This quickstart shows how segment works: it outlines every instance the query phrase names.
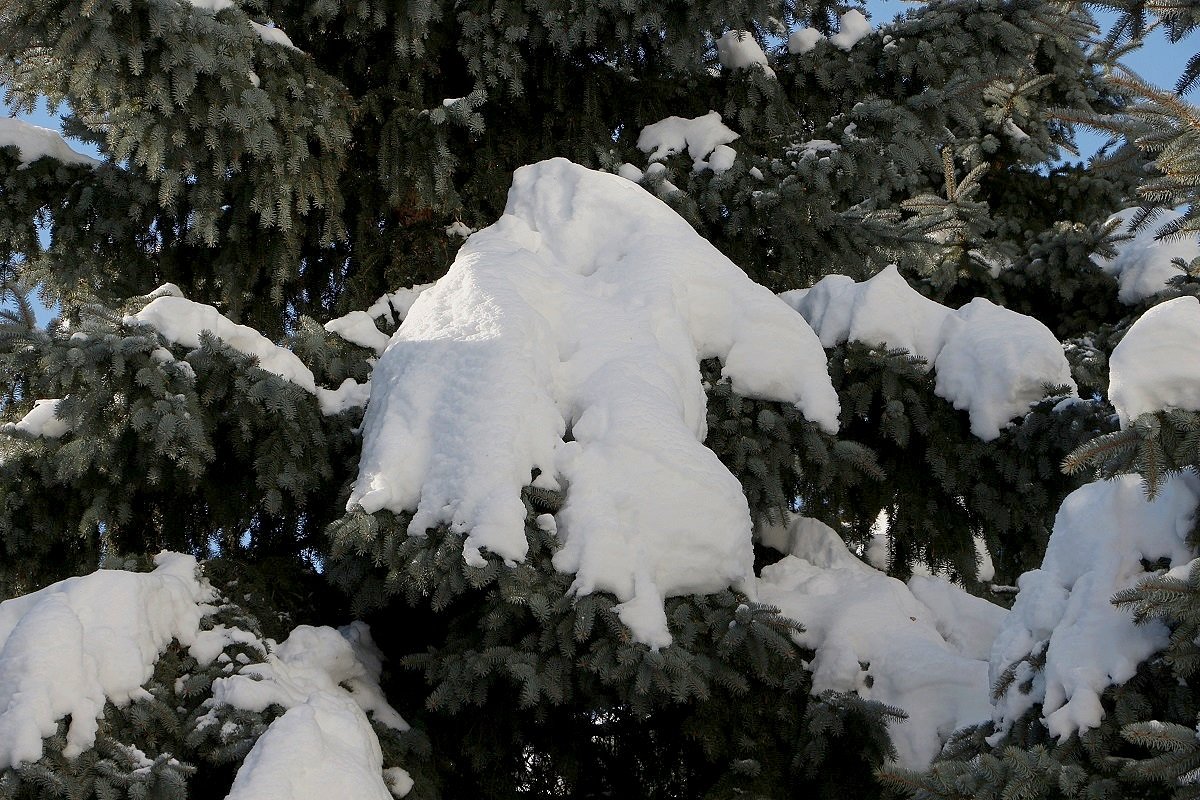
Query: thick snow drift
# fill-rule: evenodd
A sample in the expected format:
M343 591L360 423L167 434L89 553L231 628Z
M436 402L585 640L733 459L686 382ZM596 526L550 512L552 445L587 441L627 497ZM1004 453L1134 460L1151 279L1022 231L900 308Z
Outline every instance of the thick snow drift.
M893 266L858 284L845 275L829 275L809 289L784 293L781 297L807 319L819 335L822 345L829 348L848 340L906 350L924 359L936 372L935 393L970 415L972 433L987 442L996 438L1010 419L1025 414L1030 404L1042 398L1045 384L1075 386L1061 345L1050 330L1035 319L978 298L955 311L922 296L907 283Z
M854 691L863 697L904 709L909 719L890 725L889 732L901 766L924 769L940 751L947 736L958 727L985 721L990 717L987 653L1005 610L971 595L939 578L914 577L909 586L869 566L850 553L834 531L818 521L800 517L791 524L792 555L763 569L759 587L760 601L774 605L805 626L798 643L814 650L812 691Z
M670 642L661 600L670 595L714 591L749 579L752 561L749 512L739 483L704 444L706 403L697 361L718 356L736 392L795 404L828 432L837 429L838 404L818 339L802 318L738 269L663 203L624 179L557 159L518 169L502 219L467 239L448 275L418 298L374 370L360 469L349 503L373 511L416 512L408 531L417 537L441 523L467 535L463 557L478 565L484 548L510 562L524 559L527 547L520 490L538 473L535 485L566 490L566 502L556 521L563 544L555 559L556 568L575 575L575 592L611 591L621 600L620 615L639 640L657 647Z
M0 117L0 147L14 146L19 150L21 166L26 166L43 157L51 157L63 163L87 166L95 166L102 162L72 149L58 132L11 118Z
M350 797L365 800L392 800L388 784L410 788L411 782L399 767L390 769L385 783L382 750L365 713L369 711L379 723L400 731L409 726L385 700L378 684L382 660L365 624L358 622L340 629L299 625L262 663L243 666L237 674L214 681L212 707L228 706L258 712L276 704L287 710L259 738L238 771L227 800L305 800L322 797Z
M1113 351L1110 361L1110 378L1109 395L1123 427L1143 413L1169 409L1200 410L1200 300L1189 295L1161 303L1149 309L1133 324Z
M1118 299L1125 304L1135 304L1167 288L1166 281L1182 273L1172 262L1176 257L1188 262L1200 255L1200 246L1194 236L1156 240L1155 235L1162 225L1175 221L1183 215L1179 211L1165 210L1135 233L1130 226L1140 208L1130 208L1117 213L1108 222L1119 222L1118 233L1132 234L1133 238L1117 245L1117 256L1111 259L1096 258L1101 269L1117 278L1119 286Z
M151 678L156 660L173 639L187 646L194 640L213 590L197 577L197 562L192 556L164 552L156 558L157 569L148 574L106 570L62 581L41 590L0 603L0 769L41 758L43 738L53 734L60 720L71 715L64 755L71 759L93 745L106 701L122 706L144 694L142 685Z
M1062 737L1099 726L1104 714L1099 697L1106 687L1130 680L1141 662L1168 643L1168 629L1155 619L1137 626L1128 611L1118 609L1109 602L1115 592L1135 585L1148 575L1144 563L1167 558L1173 567L1190 561L1193 555L1185 540L1200 496L1200 478L1186 474L1168 478L1154 501L1147 501L1137 474L1085 485L1068 496L1059 510L1041 568L1025 573L1019 580L1020 592L995 641L991 657L991 681L996 682L1006 670L1015 669L1014 679L996 704L997 738L1028 709L1041 701L1044 722L1052 736ZM1036 671L1027 659L1045 650L1045 668ZM1022 693L1021 684L1032 680L1032 691Z

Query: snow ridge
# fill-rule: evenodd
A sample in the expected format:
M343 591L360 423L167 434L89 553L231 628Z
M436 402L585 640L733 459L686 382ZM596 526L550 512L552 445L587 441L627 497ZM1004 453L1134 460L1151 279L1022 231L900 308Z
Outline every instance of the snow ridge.
M908 284L893 265L859 284L846 276L830 274L810 289L787 292L780 296L810 322L826 348L851 340L906 350L922 359L936 371L935 393L970 414L971 432L984 441L993 441L1012 418L1023 415L1032 403L1042 398L1044 385L1066 385L1076 390L1062 346L1050 330L1036 319L997 305L984 298L976 298L956 311L922 296Z
M737 393L795 404L826 431L837 430L838 401L828 376L824 351L812 330L767 290L755 284L663 203L623 179L557 159L518 169L502 219L467 239L448 275L418 298L375 368L359 472L348 505L371 511L415 512L408 533L418 537L441 523L465 535L464 559L482 566L482 548L512 563L526 557L522 487L530 484L567 491L556 525L563 545L553 560L557 569L575 575L574 592L610 591L623 602L617 611L638 640L657 648L670 643L662 602L665 597L747 584L752 576L750 517L739 483L702 443L705 436L705 398L697 361L718 356Z
M0 117L0 148L14 146L19 150L21 167L25 167L44 157L54 158L65 164L88 166L96 166L103 163L91 157L80 153L72 149L58 132L12 118Z

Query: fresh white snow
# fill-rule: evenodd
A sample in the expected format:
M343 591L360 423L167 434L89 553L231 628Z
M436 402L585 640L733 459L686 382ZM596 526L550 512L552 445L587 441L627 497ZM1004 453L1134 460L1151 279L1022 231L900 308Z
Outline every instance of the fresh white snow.
M408 725L386 701L378 684L382 658L363 622L341 628L297 626L284 642L274 647L265 662L245 665L234 675L217 679L213 685L212 712L223 705L258 712L276 704L286 710L260 737L238 771L227 800L307 800L320 797L346 797L381 800L404 795L413 784L402 768L390 768L385 780L381 747L367 717L368 712L380 723L396 730L408 730Z
M20 430L35 436L46 438L59 438L71 429L69 423L57 416L57 410L61 399L40 399L35 401L34 407L17 422L6 425L6 429Z
M157 567L152 573L105 570L55 583L41 590L0 603L0 770L42 757L43 738L54 733L59 721L70 715L65 756L71 759L93 745L107 700L121 707L144 694L143 684L150 679L156 660L173 639L186 646L194 640L213 591L197 574L197 563L192 556L164 552L154 559Z
M331 320L324 325L324 329L339 336L349 342L381 353L390 339L389 335L379 330L371 314L367 311L357 310L335 319Z
M374 370L359 472L348 506L416 512L408 531L417 537L441 523L465 535L464 559L482 565L482 548L512 563L526 557L522 489L539 470L536 485L567 490L565 505L556 518L562 546L554 558L557 569L575 575L575 592L612 591L622 602L617 611L638 640L657 647L670 643L662 602L666 596L712 591L749 582L752 562L749 513L740 485L704 444L705 400L697 360L717 356L738 394L793 403L826 431L837 431L838 404L819 341L804 320L725 258L666 205L623 179L557 159L518 169L502 219L468 239L446 277L419 297Z
M774 73L768 65L766 54L756 40L751 32L740 30L728 30L716 43L719 61L723 67L734 70L758 67L773 77Z
M1096 258L1101 269L1117 278L1119 286L1118 299L1125 304L1135 304L1165 289L1167 280L1182 273L1172 262L1176 257L1188 262L1200 255L1200 245L1194 235L1157 241L1154 234L1164 225L1182 217L1181 211L1165 210L1136 232L1131 230L1131 223L1140 208L1128 208L1113 216L1108 222L1118 222L1117 233L1132 234L1133 238L1117 245L1117 256L1111 259Z
M869 21L860 11L853 9L844 13L840 17L839 32L829 38L830 43L843 50L848 51L857 43L871 34L872 29Z
M89 156L79 153L72 149L58 132L19 120L0 116L0 148L14 146L19 150L21 167L27 166L44 157L53 158L63 163L87 166L96 166L101 162Z
M789 35L787 46L789 53L794 54L802 54L807 53L814 49L819 42L826 37L817 29L805 27L794 31Z
M190 300L182 296L177 287L169 284L150 293L152 300L138 313L125 317L123 321L126 325L150 325L171 343L192 348L199 348L202 333L206 331L226 345L242 353L257 358L260 368L294 384L316 396L323 413L330 415L363 404L369 395L369 387L347 378L337 390L317 386L312 371L291 351L275 344L252 328L232 322L212 306ZM352 320L362 320L350 314L352 322L340 324L335 320L335 327L348 328L359 334L363 333L362 325L356 326ZM375 324L368 319L371 327Z
M1200 411L1200 300L1191 296L1183 296L1154 306L1144 313L1130 328L1114 350L1110 359L1110 377L1109 396L1124 427L1143 413L1169 409Z
M663 160L686 149L693 160L693 173L709 169L718 175L731 167L737 152L727 145L739 138L739 134L726 127L719 112L711 111L705 115L691 119L673 116L647 126L640 133L637 146L640 150L649 154L650 161L655 162ZM636 182L642 179L640 170L635 175L627 170L620 175ZM625 165L622 169L629 167L638 170L631 165Z
M780 296L811 323L826 348L848 340L909 350L935 369L935 392L961 410L969 412L972 433L987 442L998 437L1001 429L1014 417L1023 415L1031 404L1042 397L1044 384L1075 386L1061 345L1050 330L1037 320L978 298L955 311L922 296L891 266L862 283L841 275L828 275L810 289L787 292Z
M1015 679L996 703L997 739L1026 711L1041 701L1043 720L1051 735L1059 738L1099 726L1104 714L1099 697L1106 687L1130 680L1141 662L1168 643L1168 628L1154 619L1137 626L1129 612L1110 604L1115 592L1133 586L1149 575L1141 562L1167 558L1173 567L1191 561L1193 554L1186 540L1200 496L1200 479L1187 473L1167 478L1153 502L1146 499L1140 476L1130 475L1085 485L1068 496L1058 512L1041 568L1023 574L1018 581L1020 591L993 644L990 677L994 684L1004 671L1016 664ZM1026 658L1045 649L1045 667L1034 671ZM1020 684L1032 680L1032 691L1022 693Z
M985 721L990 717L987 652L1005 611L938 578L915 578L908 586L854 557L834 531L818 521L800 517L793 522L791 556L764 568L758 585L759 601L779 607L784 614L805 626L797 643L814 651L812 692L847 691L903 709L909 718L889 725L889 733L897 751L897 763L909 768L922 769L939 753L947 736L958 727Z

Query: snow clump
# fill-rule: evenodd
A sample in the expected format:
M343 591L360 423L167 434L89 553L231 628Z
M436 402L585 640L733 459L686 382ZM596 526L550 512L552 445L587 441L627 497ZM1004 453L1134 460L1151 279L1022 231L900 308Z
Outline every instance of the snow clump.
M969 414L972 434L987 442L997 438L1008 421L1027 412L1030 404L1042 398L1044 385L1075 386L1061 344L1049 329L1033 318L978 298L955 311L923 296L908 284L893 265L867 280L857 283L845 275L828 275L810 289L786 292L780 297L804 316L817 332L824 347L832 347L848 340L906 350L922 359L936 371L935 393Z
M1200 478L1186 473L1166 478L1154 500L1146 500L1140 475L1126 475L1110 480L1087 484L1070 494L1060 507L1041 567L1019 577L1020 591L1010 614L1005 618L992 648L990 681L1002 691L995 705L996 741L1029 709L1041 702L1043 722L1053 737L1061 738L1099 726L1104 715L1100 697L1106 688L1132 679L1140 663L1167 645L1170 631L1157 619L1137 624L1129 612L1110 603L1114 593L1134 586L1151 574L1144 564L1166 558L1172 567L1188 563L1194 555L1186 540L1200 497ZM1045 663L1039 671L1033 665L1040 657Z
M734 70L758 67L770 76L774 76L773 70L769 67L766 54L750 32L739 30L728 30L716 43L719 61L723 67Z
M1161 226L1178 220L1183 213L1173 210L1165 210L1155 217L1154 223L1145 225L1135 232L1131 224L1141 208L1129 208L1117 213L1108 222L1118 224L1117 233L1129 234L1134 237L1117 245L1117 254L1113 259L1096 258L1100 268L1117 279L1119 284L1118 299L1125 304L1136 304L1166 289L1166 282L1182 272L1172 262L1176 257L1188 262L1200 255L1200 246L1194 236L1157 240L1155 234Z
M908 585L864 563L851 553L833 530L817 520L800 517L791 523L791 555L764 568L758 585L759 601L779 607L784 615L804 624L796 643L817 653L811 663L813 695L826 691L848 692L904 710L909 718L889 724L889 734L897 752L897 763L911 769L924 769L940 751L947 736L956 729L990 719L987 654L1006 610L970 594L938 577L914 577Z
M274 647L264 663L244 665L237 674L214 680L209 716L223 705L258 713L276 704L286 710L257 741L239 769L227 800L305 800L317 797L351 797L366 800L387 800L407 793L413 783L405 771L395 766L384 772L382 750L366 714L392 730L405 731L409 726L385 699L379 686L382 658L365 624L356 622L340 629L299 625L283 643Z
M368 511L414 512L408 534L420 537L441 524L464 536L464 560L481 567L483 548L511 563L525 559L527 546L521 488L529 484L566 493L557 519L556 569L575 576L574 592L609 591L621 601L618 612L637 640L658 648L671 642L662 603L667 596L711 592L752 581L751 521L741 485L704 444L706 399L697 361L719 357L735 392L793 404L825 431L837 431L839 406L819 340L801 317L752 280L662 202L621 178L556 159L518 169L500 221L465 242L448 274L419 297L375 367L359 471L348 505Z
M637 146L640 150L649 154L650 161L658 162L686 149L693 160L693 172L698 173L708 168L718 175L732 167L736 154L729 144L739 138L738 134L726 126L718 112L712 111L705 115L691 119L673 116L647 126L640 133ZM636 176L621 174L636 181L641 179L641 172Z
M124 325L147 325L155 329L169 342L189 348L200 348L202 332L207 332L227 346L244 354L257 358L259 367L315 395L324 414L331 415L365 403L369 392L369 385L360 385L352 379L346 379L336 391L317 386L312 371L291 351L272 342L255 329L232 322L211 305L199 303L183 297L176 286L168 284L151 293L152 300L139 312L124 318ZM353 317L349 323L343 318L342 327L350 328L357 333L362 333L361 318Z
M1156 305L1144 313L1130 328L1114 350L1110 359L1110 376L1109 395L1123 428L1143 413L1166 409L1200 410L1200 300L1191 296L1184 296Z
M157 658L174 639L186 646L193 642L214 594L207 582L197 577L197 562L191 555L163 552L155 558L157 568L149 574L107 569L57 582L38 591L0 603L0 770L41 758L44 738L55 733L59 721L70 715L64 757L73 758L93 746L107 701L119 706L149 695L142 687L151 678Z
M830 43L843 50L848 51L857 43L871 34L872 29L869 21L860 11L852 9L841 15L840 20L839 32L829 38Z
M65 164L88 166L96 166L103 162L73 150L58 132L19 120L0 116L0 148L13 146L19 151L20 167L26 167L44 157L53 158Z

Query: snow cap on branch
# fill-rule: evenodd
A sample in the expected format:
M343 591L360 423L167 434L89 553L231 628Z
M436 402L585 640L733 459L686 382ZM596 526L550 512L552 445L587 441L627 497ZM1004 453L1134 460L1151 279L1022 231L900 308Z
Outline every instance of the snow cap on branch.
M737 268L666 205L624 179L556 159L518 169L502 219L467 239L448 275L419 297L376 367L364 430L363 454L349 506L415 513L408 532L418 536L441 524L466 535L464 558L482 566L481 548L514 563L527 553L521 488L530 484L567 492L557 529L563 541L554 566L575 576L575 592L610 591L623 602L618 611L637 639L656 647L670 643L662 601L667 596L716 591L751 578L752 555L748 507L738 482L703 443L706 432L705 402L698 361L716 356L739 394L791 403L827 431L837 431L839 407L819 341L803 319Z

